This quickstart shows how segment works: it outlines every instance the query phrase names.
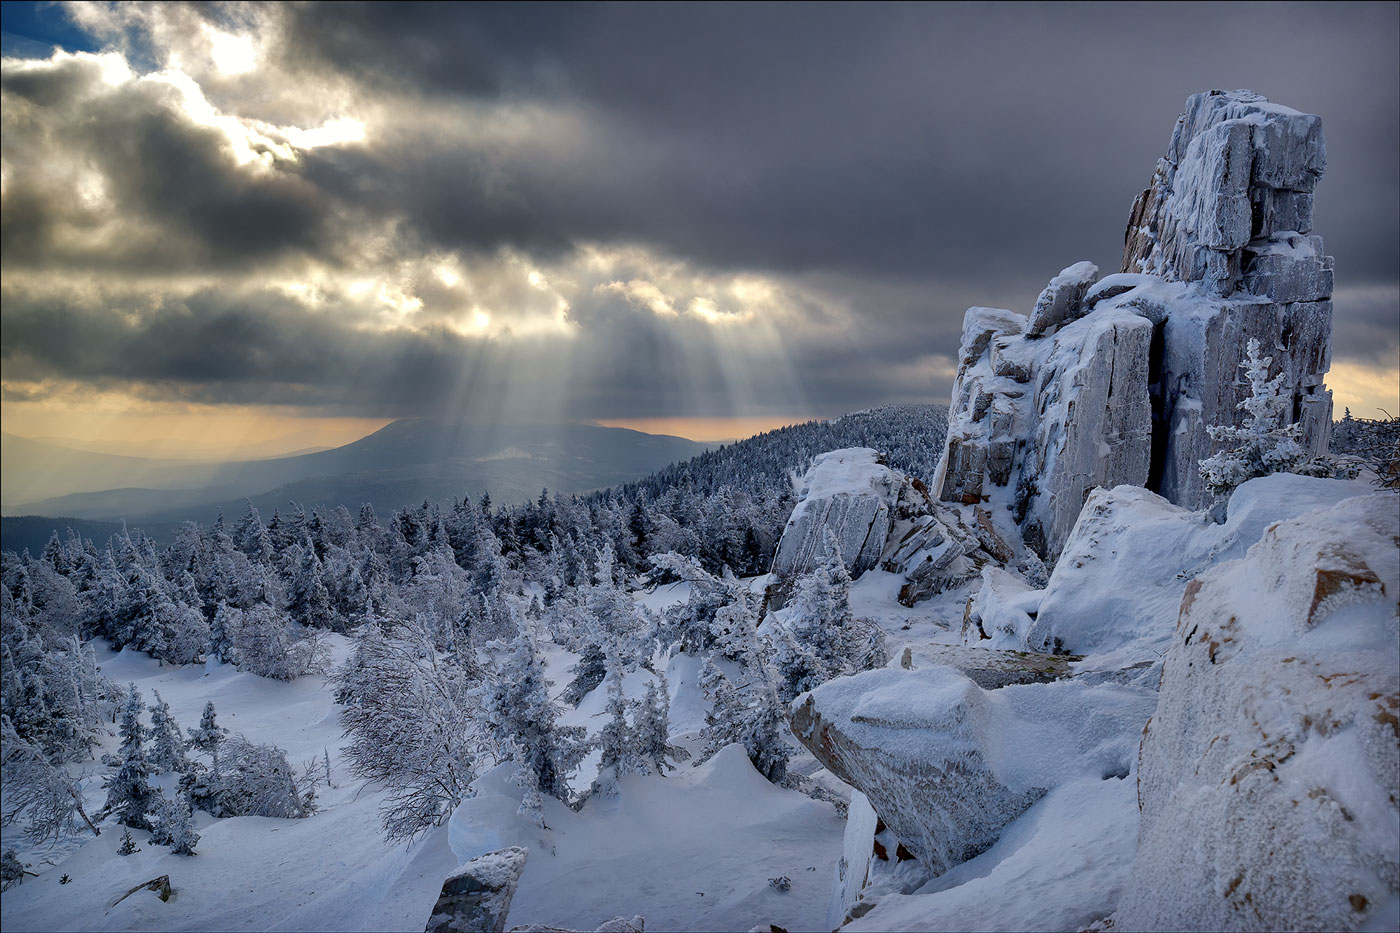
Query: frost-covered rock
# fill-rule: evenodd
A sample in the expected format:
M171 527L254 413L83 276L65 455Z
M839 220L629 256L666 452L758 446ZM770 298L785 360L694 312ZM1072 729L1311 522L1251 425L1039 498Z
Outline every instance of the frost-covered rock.
M783 606L795 577L815 570L824 556L826 532L831 531L849 574L854 578L877 565L890 572L904 574L907 581L899 596L905 606L968 580L991 558L975 527L968 527L957 512L933 501L923 484L884 465L881 455L870 448L851 448L820 454L804 478L800 496L777 547L772 569L777 584L769 589L769 609Z
M1255 338L1273 360L1270 376L1281 375L1290 421L1302 423L1302 446L1314 455L1326 452L1332 398L1322 382L1330 365L1333 265L1311 228L1313 188L1325 165L1320 118L1278 106L1248 91L1212 92L1191 97L1150 187L1133 207L1121 272L1099 279L1093 263L1071 265L1049 282L1028 319L1007 311L973 307L966 315L944 453L935 474L934 492L941 501L1012 509L1026 544L1044 559L1056 558L1090 489L1125 484L1144 486L1175 504L1197 510L1210 504L1197 464L1222 449L1206 428L1243 422L1239 404L1249 391L1238 370L1246 345Z
M1054 558L1068 535L1091 488L1120 483L1143 485L1148 480L1151 449L1151 410L1148 387L1152 324L1141 316L1116 307L1099 309L1055 333L1052 349L1041 366L1034 403L1035 425L1029 450L1021 462L1016 504L1024 538L1043 557Z
M988 641L988 648L1019 648L1026 644L1028 634L1034 622L1045 592L1032 588L1018 575L1002 569L990 567L982 572L981 585L968 607L964 624L964 638L973 641Z
M426 927L427 933L503 933L511 902L528 855L528 848L513 846L473 858L448 876Z
M1050 788L1090 769L1099 775L1129 773L1141 726L1152 710L1149 693L1119 686L1092 687L1071 682L1011 686L987 692L952 668L934 667L912 671L885 669L831 681L799 700L793 716L793 732L830 771L865 794L878 815L931 873L938 875L990 848L1009 822L1021 814Z
M908 478L886 466L878 452L869 448L851 448L818 455L804 478L798 500L773 557L772 573L785 579L814 570L823 557L824 530L832 530L845 565L853 577L875 566L884 548L896 505Z
M1099 268L1091 262L1082 261L1064 269L1050 281L1037 300L1025 330L1026 336L1037 337L1042 336L1081 316L1084 310L1084 299L1090 287L1098 280Z
M1243 271L1243 249L1250 243L1283 232L1306 234L1312 227L1312 193L1326 166L1320 118L1277 105L1250 91L1214 91L1193 95L1177 123L1166 155L1159 162L1151 184L1133 204L1122 265L1123 272L1150 272L1174 280L1203 282L1208 293L1226 297L1238 288Z
M1089 498L1038 601L1024 645L1035 651L1105 656L1109 665L1118 652L1124 665L1159 655L1174 630L1183 593L1191 580L1217 564L1242 557L1272 523L1335 504L1367 490L1365 484L1288 474L1274 474L1245 482L1231 496L1227 523L1216 526L1205 513L1181 508L1144 489L1130 486L1095 490ZM1012 586L1007 611L1032 608L1028 600L1018 603Z
M1142 739L1139 780L1141 823L1137 861L1116 918L1115 929L1358 929L1400 895L1400 858L1395 839L1400 820L1400 675L1396 662L1400 584L1400 523L1393 495L1356 497L1270 526L1244 558L1216 567L1189 583L1163 674L1160 704Z

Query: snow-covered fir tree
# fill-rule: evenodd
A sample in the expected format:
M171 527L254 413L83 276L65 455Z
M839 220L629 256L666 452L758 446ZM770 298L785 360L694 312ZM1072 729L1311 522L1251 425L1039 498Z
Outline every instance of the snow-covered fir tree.
M635 716L634 733L635 752L638 759L651 773L662 775L675 767L672 763L680 750L670 743L669 711L670 707L669 688L664 672L658 671L654 679L649 681L644 695L637 705Z
M1200 463L1200 473L1207 489L1219 502L1225 500L1240 485L1249 479L1274 473L1294 471L1308 459L1307 451L1301 446L1302 426L1299 422L1285 423L1289 399L1280 392L1285 374L1281 372L1270 380L1268 373L1273 357L1260 357L1258 340L1252 337L1246 346L1246 358L1241 364L1251 392L1237 407L1247 415L1243 425L1211 425L1206 430L1218 444L1230 445Z
M207 701L198 728L187 729L189 735L188 746L216 758L219 746L224 740L228 730L218 725L216 719L216 711L213 701Z
M103 761L117 770L107 778L106 786L109 791L102 812L115 814L118 822L133 828L148 829L152 827L148 815L158 798L158 792L151 787L148 779L152 770L145 753L144 742L147 732L141 721L145 706L134 682L129 688L121 708L119 724L120 746L117 754L105 756Z
M184 750L185 744L181 736L179 727L172 715L168 704L160 696L158 692L153 692L155 701L151 708L151 749L149 761L155 772L179 772L188 769L188 764Z
M595 741L600 752L599 772L590 790L590 794L609 798L616 797L620 791L619 779L627 773L644 773L646 766L639 753L636 729L627 721L627 711L634 706L625 697L623 683L623 668L619 661L612 659L609 664L609 671L606 681L607 701L603 710L607 720Z
M156 806L156 817L153 823L151 843L170 846L173 854L191 856L195 854L195 848L201 837L194 827L193 811L189 797L182 793L173 797L161 796Z
M4 851L3 856L0 856L0 890L7 890L14 885L22 883L26 872L18 857L16 850L12 848Z
M560 709L550 697L543 665L533 633L528 625L522 625L512 643L493 660L485 696L485 710L498 746L508 754L524 755L521 765L532 770L540 793L569 803L573 799L567 778L587 752L583 728L559 725Z
M705 744L700 762L707 760L725 746L734 743L741 744L755 769L771 782L778 783L785 778L791 752L786 742L787 726L786 709L780 701L773 683L761 665L743 670L740 682L736 684L710 659L702 670L700 686L713 701L702 736Z

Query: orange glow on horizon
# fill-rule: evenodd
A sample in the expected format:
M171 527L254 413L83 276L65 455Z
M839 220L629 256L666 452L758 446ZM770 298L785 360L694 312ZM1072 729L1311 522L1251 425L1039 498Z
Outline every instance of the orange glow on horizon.
M626 428L650 434L671 435L701 442L730 442L786 426L822 419L814 415L774 415L770 416L698 417L659 417L624 419L600 419L594 422L602 426Z

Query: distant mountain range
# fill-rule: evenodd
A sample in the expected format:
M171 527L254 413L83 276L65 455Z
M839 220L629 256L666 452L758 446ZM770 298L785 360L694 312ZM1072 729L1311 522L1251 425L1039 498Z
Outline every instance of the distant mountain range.
M6 516L57 516L96 522L126 522L148 528L192 519L208 523L221 508L233 518L243 514L247 498L266 515L292 501L307 505L346 506L353 510L368 501L384 513L405 505L489 492L498 503L515 502L537 495L543 486L562 494L590 491L637 479L670 464L699 454L711 446L681 438L582 424L507 426L463 423L439 419L404 419L342 447L292 457L224 463L144 459L84 451L4 434L0 454ZM6 548L19 547L20 527L28 527L6 517Z

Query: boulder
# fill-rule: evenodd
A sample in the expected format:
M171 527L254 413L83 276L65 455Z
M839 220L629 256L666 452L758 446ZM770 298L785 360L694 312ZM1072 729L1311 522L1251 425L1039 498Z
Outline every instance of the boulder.
M824 556L827 532L831 533L852 578L878 566L889 572L904 574L907 581L899 597L906 606L968 580L990 559L976 529L965 526L959 513L935 502L922 483L885 466L881 455L869 448L851 448L819 455L804 478L799 498L778 545L771 569L777 581L768 588L768 609L781 609L797 576L812 571Z
M512 846L473 858L448 876L425 929L425 933L503 933L511 902L529 852L525 847Z
M1365 484L1288 474L1274 474L1244 482L1229 499L1229 519L1222 525L1213 524L1205 513L1184 509L1143 488L1126 486L1092 491L1040 598L1024 644L1033 651L1108 656L1105 663L1126 665L1146 660L1156 661L1165 651L1176 625L1180 603L1188 583L1213 566L1242 557L1271 524L1323 507L1330 507L1367 489ZM1001 602L1011 608L1031 608L1028 601L1017 601L1014 586Z
M1141 812L1138 856L1113 924L1116 929L1346 930L1387 921L1380 913L1400 894L1400 860L1394 831L1400 820L1400 686L1395 654L1400 625L1396 607L1400 589L1400 525L1394 495L1356 497L1270 526L1243 558L1212 568L1188 584L1163 672L1160 703L1142 738L1138 787Z
M645 933L645 921L643 916L622 917L618 916L605 922L593 930L592 933ZM538 924L530 924L511 928L510 933L587 933L569 928L550 926Z
M1067 681L1010 686L988 692L953 668L937 666L914 670L884 669L830 681L796 701L792 723L794 733L831 772L864 793L876 813L931 874L938 875L990 848L1006 826L1052 787L1088 769L1098 774L1127 774L1135 753L1137 737L1152 708L1145 692L1112 685L1091 687ZM1033 741L1007 742L1008 735L1034 737Z
M1025 335L1029 337L1044 336L1062 325L1078 318L1083 314L1085 297L1090 288L1098 279L1098 267L1091 262L1082 261L1064 269L1050 281L1037 300L1025 330Z
M848 571L855 577L876 565L885 547L895 508L909 479L884 465L881 455L870 448L851 448L818 455L803 480L798 501L780 539L771 569L779 578L789 578L812 571L823 559L825 531L831 530Z

